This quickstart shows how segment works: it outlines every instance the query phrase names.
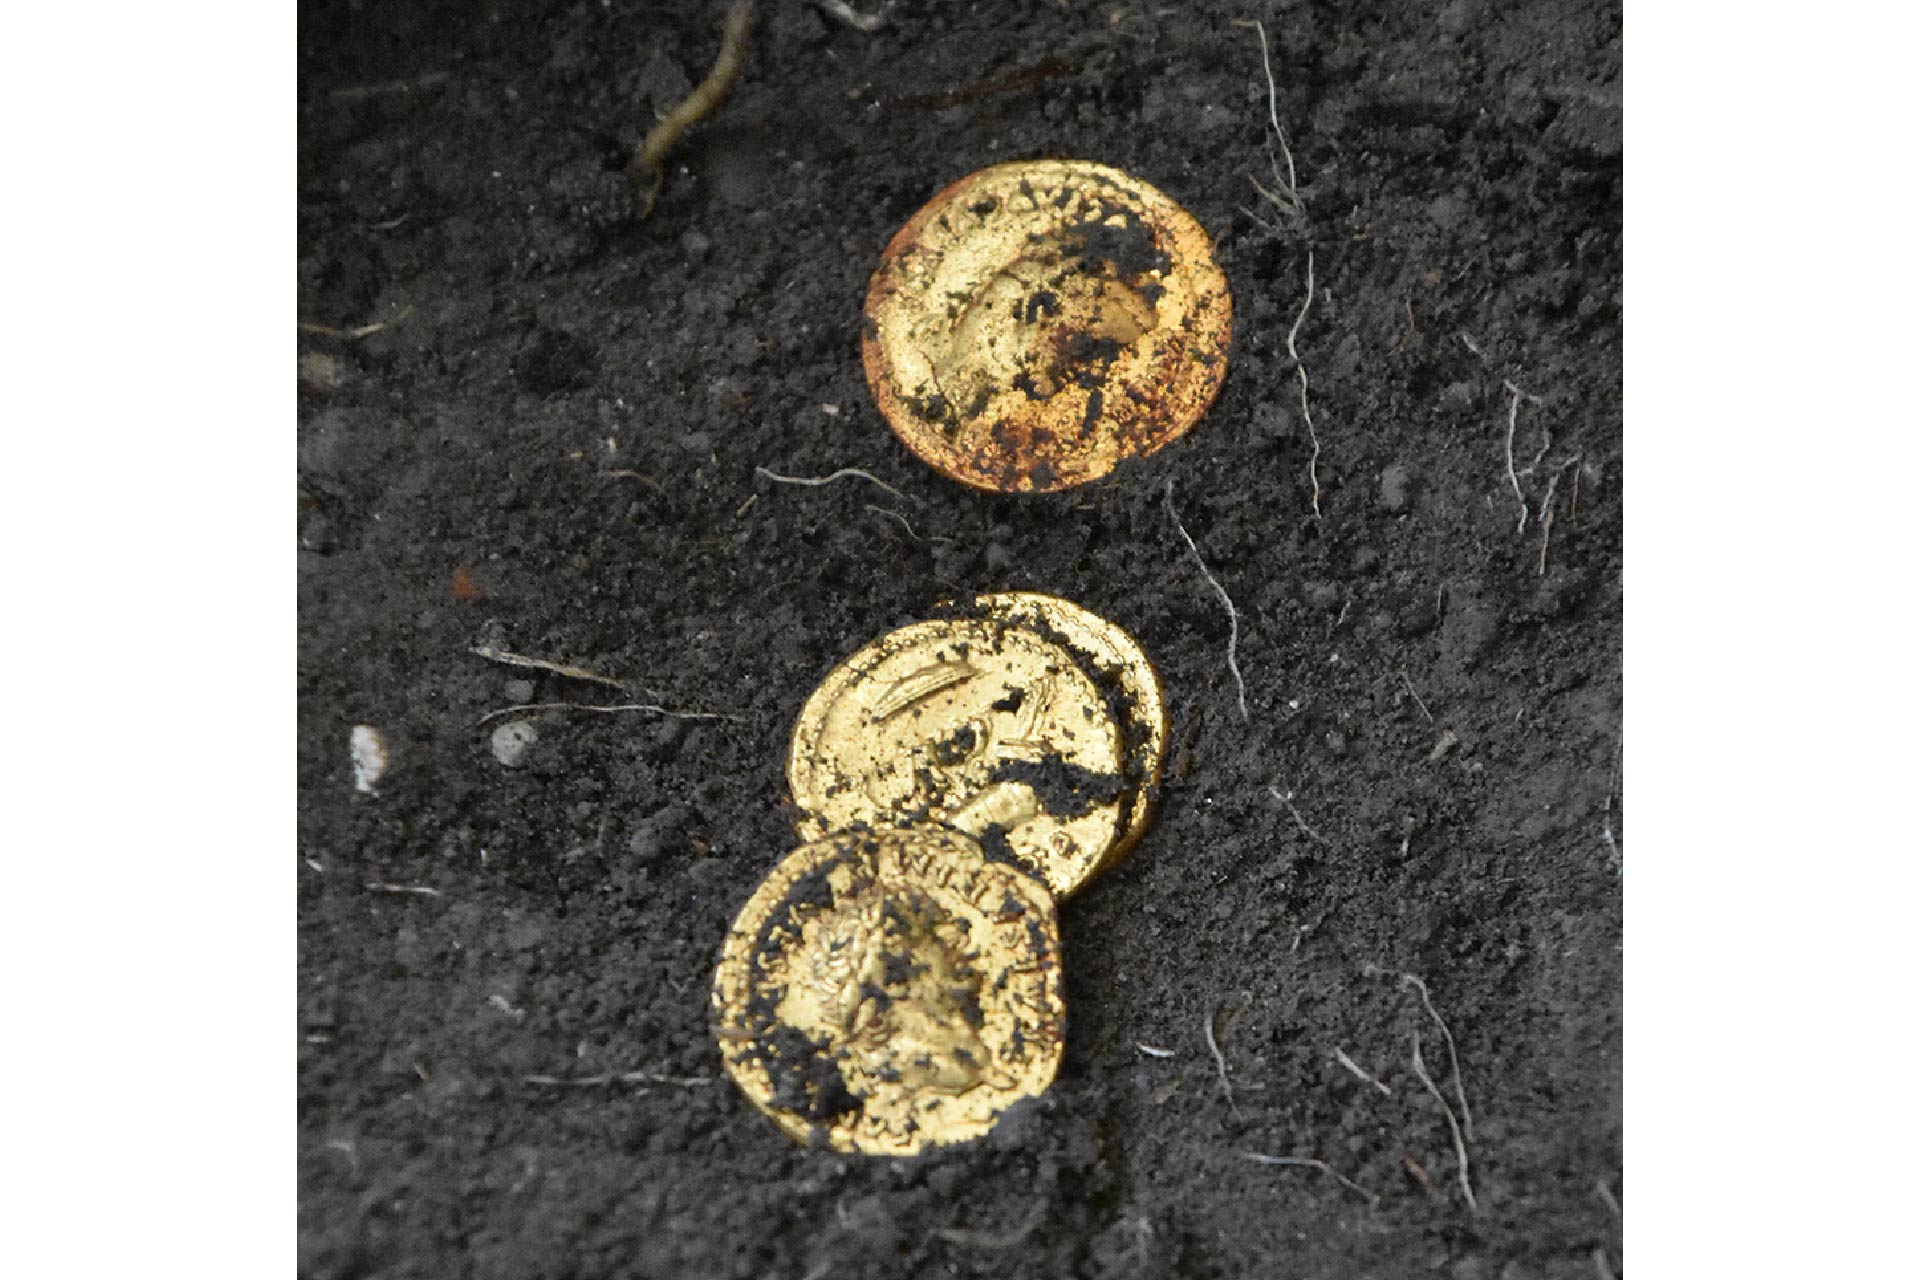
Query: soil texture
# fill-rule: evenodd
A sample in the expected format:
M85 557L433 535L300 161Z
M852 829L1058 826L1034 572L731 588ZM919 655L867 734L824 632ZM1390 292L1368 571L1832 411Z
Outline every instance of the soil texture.
M1621 1275L1621 20L1617 5L863 1L885 21L867 32L804 0L765 0L732 98L673 153L652 215L635 222L626 170L647 129L707 73L722 27L716 3L303 3L299 95L299 1270L308 1277L1440 1277L1493 1280ZM1129 856L1060 907L1069 1037L1057 1085L978 1143L900 1162L802 1148L757 1113L722 1076L707 994L728 922L796 838L783 780L789 731L809 690L858 646L969 594L1016 589L1067 596L1137 636L1165 679L1173 741L1156 822ZM1235 302L1229 373L1217 403L1187 436L1095 483L1056 494L1006 498L960 488L914 459L875 412L860 365L861 307L882 247L926 199L976 168L1035 156L1094 159L1142 177L1184 205L1212 235ZM1299 203L1288 202L1255 19L1263 25ZM586 668L620 687L475 655L477 647ZM657 709L488 714L545 702ZM864 470L817 487L775 481Z

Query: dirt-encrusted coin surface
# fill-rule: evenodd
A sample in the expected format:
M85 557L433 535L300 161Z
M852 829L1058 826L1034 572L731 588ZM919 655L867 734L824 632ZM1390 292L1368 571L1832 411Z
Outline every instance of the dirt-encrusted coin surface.
M715 1029L728 1072L752 1103L797 1140L857 1153L911 1156L929 1145L962 1142L986 1134L1007 1106L1048 1089L1062 1060L1065 1024L1057 919L1051 897L1041 883L1011 867L989 861L975 842L959 832L933 829L848 833L800 847L777 866L740 912L725 943L712 994Z
M1106 696L1122 738L1123 778L1127 795L1121 834L1094 870L1096 874L1123 857L1139 840L1150 823L1166 756L1170 730L1161 678L1139 642L1120 626L1072 601L1043 593L1007 592L976 596L965 608L974 615L1004 620L1040 634L1072 653Z
M999 619L934 619L907 626L867 645L832 671L808 699L795 723L787 772L804 840L857 826L948 825L977 836L992 853L1009 858L1065 897L1092 875L1121 836L1128 801L1121 736L1107 701L1069 651L1035 633Z
M895 235L870 281L862 350L867 380L885 418L909 448L944 475L977 488L1010 492L1052 492L1104 476L1123 459L1151 454L1186 432L1210 407L1225 377L1231 325L1231 295L1204 228L1178 204L1150 185L1109 166L1083 161L1045 160L998 165L973 174L944 189Z

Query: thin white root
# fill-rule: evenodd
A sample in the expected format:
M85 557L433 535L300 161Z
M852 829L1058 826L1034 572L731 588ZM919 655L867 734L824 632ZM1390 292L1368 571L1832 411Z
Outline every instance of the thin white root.
M1258 18L1251 22L1236 18L1235 27L1252 27L1260 37L1260 68L1267 78L1267 125L1273 129L1273 141L1281 150L1281 157L1286 163L1286 177L1281 177L1281 165L1269 156L1267 164L1273 173L1273 186L1263 186L1258 178L1248 178L1262 199L1275 207L1285 224L1278 227L1256 215L1256 221L1278 236L1301 233L1306 223L1306 201L1300 200L1300 179L1294 175L1294 152L1286 143L1286 130L1281 129L1281 109L1278 90L1273 83L1273 58L1267 49L1267 27Z
M1315 285L1313 250L1309 245L1307 253L1307 291L1300 310L1288 334L1287 343L1288 354L1294 360L1299 388L1302 416L1309 435L1311 446L1309 473L1312 490L1312 509L1316 521L1321 517L1320 490L1317 474L1317 466L1321 447L1309 405L1307 371L1297 351L1296 338L1313 300Z
M726 714L679 711L652 704L610 704L550 703L531 703L496 709L485 714L475 723L483 725L502 717L553 710L601 713L650 713L670 718L694 720L719 720L739 723L742 717Z
M1164 1059L1176 1056L1176 1050L1148 1044L1144 1042L1138 1042L1136 1047L1142 1054L1154 1058Z
M1549 473L1549 484L1546 496L1543 500L1542 509L1538 519L1541 524L1550 524L1554 500L1560 478L1571 468L1577 468L1582 461L1583 455L1575 454L1560 461L1552 466Z
M1370 1204L1378 1204L1378 1196L1338 1172L1322 1160L1311 1157L1289 1156L1276 1156L1253 1152L1241 1152L1242 1158L1258 1164L1270 1166L1313 1168L1325 1173L1346 1187L1367 1199Z
M387 322L376 322L354 327L339 327L307 322L298 322L298 332L309 334L346 340L359 340L383 331L387 326Z
M433 897L442 896L440 890L425 886L399 884L383 882L365 882L363 887L370 891L399 895L413 895Z
M712 1077L677 1077L641 1070L619 1073L609 1073L580 1077L567 1077L539 1074L523 1076L524 1083L547 1087L601 1087L616 1084L660 1084L681 1087L705 1087L718 1082Z
M872 14L856 11L844 0L814 0L817 7L827 15L849 27L864 33L872 33L884 25L891 8L891 2Z
M1260 68L1267 78L1267 125L1273 129L1273 141L1281 150L1281 157L1286 163L1286 177L1281 177L1281 165L1269 157L1269 166L1273 171L1273 187L1261 186L1259 178L1248 178L1255 188L1292 226L1279 228L1256 218L1270 230L1298 232L1306 219L1306 203L1300 199L1300 179L1294 175L1294 152L1286 143L1286 130L1281 129L1281 109L1278 90L1273 83L1273 58L1267 49L1267 27L1259 20L1235 19L1234 27L1252 27L1260 37Z
M1219 1080L1231 1112L1238 1119L1240 1115L1228 1075L1226 1062L1215 1035L1214 1026L1217 1010L1209 1010L1203 1025L1206 1044L1214 1060Z
M1292 790L1283 794L1277 787L1269 786L1269 793L1287 809L1297 828L1312 841L1325 847L1330 847L1329 842L1305 821L1294 803Z
M1543 533L1537 568L1537 576L1543 576L1546 571L1555 515L1555 499L1559 480L1569 467L1575 468L1575 506L1577 510L1577 497L1578 467L1582 460L1581 455L1575 455L1558 464L1551 472L1539 519L1543 529Z
M958 545L955 539L937 536L920 536L911 523L902 513L872 504L863 504L869 512L889 518L899 523L912 540L939 545Z
M1549 427L1541 426L1542 443L1532 459L1525 468L1520 471L1519 475L1524 478L1532 477L1538 472L1545 457L1552 447L1553 437ZM1537 401L1537 397L1529 397L1529 399Z
M756 466L755 473L777 483L809 487L820 487L848 478L863 479L900 498L907 500L906 494L865 470L854 468L843 468L823 477L793 477L776 473L764 467Z
M1432 1079L1422 1058L1419 1034L1416 1030L1413 1035L1412 1065L1416 1075L1428 1091L1442 1107L1450 1130L1458 1163L1459 1180L1470 1212L1478 1214L1477 1202L1471 1186L1469 1161L1461 1125L1453 1109Z
M1539 397L1526 392L1510 379L1503 379L1503 385L1510 395L1505 442L1505 459L1506 471L1520 511L1515 533L1523 535L1533 511L1521 485L1521 479L1533 476L1538 470L1552 446L1553 439L1551 430L1543 425L1540 429L1540 445L1532 460L1522 469L1516 469L1515 452L1518 408L1522 400L1538 403ZM1557 481L1557 473L1550 481L1547 506L1551 506L1551 496ZM1469 348L1477 355L1482 354L1468 342ZM1545 555L1543 546L1542 563Z
M512 653L489 645L471 647L469 652L482 658L507 665L540 670L570 678L599 684L624 692L634 692L634 686L627 682L598 674L577 665Z
M1399 673L1405 687L1419 708L1430 724L1434 722L1434 717L1429 709L1414 687L1405 669L1403 667Z
M1515 469L1514 446L1517 427L1517 413L1522 394L1519 388L1509 381L1505 384L1511 395L1505 444L1506 470L1520 510L1516 532L1524 533L1531 510L1520 485L1518 474Z
M1236 25L1253 27L1259 39L1269 107L1269 126L1286 171L1283 178L1278 162L1272 162L1272 188L1250 178L1255 188L1282 218L1280 226L1252 215L1273 234L1305 236L1307 215L1303 198L1300 194L1296 169L1288 140L1278 118L1276 86L1267 35L1262 22L1239 20ZM1287 353L1294 362L1299 388L1301 412L1311 445L1309 472L1313 518L1317 521L1322 517L1318 465L1322 447L1310 408L1308 374L1297 348L1297 338L1315 295L1315 261L1311 244L1307 244L1305 296L1287 338Z
M1621 1205L1605 1181L1598 1181L1595 1188L1597 1196L1616 1218L1622 1215Z
M917 541L921 540L908 519L900 513L872 504L864 504L868 511L888 518L898 522L906 532L909 538Z
M1285 162L1287 173L1284 192L1298 209L1301 205L1294 162L1285 134L1278 120L1277 111L1277 92L1270 59L1269 46L1263 23L1255 19L1254 26L1260 40L1264 75L1267 82L1270 126Z
M1174 505L1172 481L1168 481L1165 493L1165 502L1170 518L1205 579L1220 599L1228 614L1230 627L1227 649L1227 664L1236 686L1238 710L1243 723L1249 719L1245 682L1237 662L1237 646L1239 630L1239 614L1226 590L1208 568L1194 541L1181 522Z
M1473 1132L1472 1114L1464 1092L1454 1038L1445 1020L1439 1015L1432 1002L1428 988L1422 979L1412 974L1402 974L1402 986L1416 989L1427 1013L1440 1030L1447 1050L1452 1084L1464 1123L1466 1135L1471 1137Z
M1336 1046L1332 1051L1332 1055L1339 1064L1356 1077L1370 1085L1386 1097L1391 1098L1395 1096L1391 1088L1383 1082L1362 1068L1341 1048Z

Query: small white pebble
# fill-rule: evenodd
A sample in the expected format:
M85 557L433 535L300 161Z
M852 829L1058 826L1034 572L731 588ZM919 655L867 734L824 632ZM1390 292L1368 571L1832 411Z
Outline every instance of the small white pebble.
M298 371L299 381L304 387L321 392L331 392L339 390L346 382L346 368L338 358L322 352L307 352L300 357Z
M376 785L388 767L389 759L385 743L379 731L371 725L361 724L353 727L350 736L350 751L356 789L362 793L378 795Z
M840 405L833 403L822 403L820 406L822 412L828 416L838 416L840 412Z
M521 764L527 752L538 739L538 733L531 723L524 721L510 721L497 727L491 737L491 748L496 758L502 765L510 768L517 767Z

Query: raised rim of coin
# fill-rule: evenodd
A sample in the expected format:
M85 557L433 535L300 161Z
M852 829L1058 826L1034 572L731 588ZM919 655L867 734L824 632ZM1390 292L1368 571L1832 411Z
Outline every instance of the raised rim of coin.
M1170 732L1163 682L1155 666L1137 640L1116 623L1066 598L1039 592L996 592L977 595L960 608L1007 620L1032 630L1078 657L1109 699L1110 711L1121 730L1127 812L1121 835L1092 871L1095 876L1121 860L1137 844L1151 823L1164 770Z
M1064 897L1086 882L1124 832L1128 801L1122 733L1102 692L1074 653L1028 628L990 617L924 619L877 638L843 661L813 691L794 722L787 773L803 839L852 826L953 825L979 838L991 855L1010 859Z
M1188 431L1213 404L1226 375L1232 316L1231 294L1205 229L1186 210L1151 184L1110 166L1082 160L1031 160L991 166L950 184L916 213L890 241L869 284L862 358L870 388L885 419L907 447L945 476L975 488L1000 492L1055 492L1102 477L1126 458L1148 456Z
M727 1072L753 1105L797 1141L852 1153L909 1156L931 1145L965 1142L985 1134L1009 1105L1047 1090L1058 1072L1066 1037L1058 922L1052 898L1036 879L987 859L976 842L956 831L927 829L845 832L798 848L773 869L738 914L722 948L711 991L714 1027Z

